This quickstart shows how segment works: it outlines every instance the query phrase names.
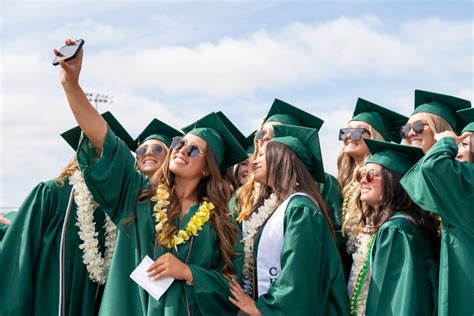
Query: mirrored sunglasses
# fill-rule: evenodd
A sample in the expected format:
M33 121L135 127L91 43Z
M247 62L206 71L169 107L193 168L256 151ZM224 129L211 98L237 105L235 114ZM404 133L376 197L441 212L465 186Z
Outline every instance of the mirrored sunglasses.
M356 174L356 178L357 182L361 182L362 180L362 179L366 178L366 181L369 183L373 181L375 177L380 177L381 175L382 174L378 171L374 169L367 170L362 168L358 170Z
M151 145L151 154L154 155L160 155L164 150L163 146L159 144L155 144ZM139 147L138 147L135 152L137 156L137 157L141 157L145 156L148 151L149 147L148 145L143 145Z
M181 137L177 136L172 139L171 148L174 150L180 151L184 148L186 148L185 152L190 159L195 159L199 157L199 156L203 154L203 152L200 147L194 144L188 144L187 140Z
M349 139L356 141L361 140L364 133L366 133L370 136L370 132L367 129L363 128L341 128L339 134L339 140L343 140L349 137Z
M270 138L274 138L275 136L273 129L269 129L271 130L269 131L265 129L261 129L256 132L255 137L258 140L262 140L268 132L270 137Z
M402 139L404 139L408 138L408 133L409 135L410 130L412 130L417 134L422 134L424 130L424 126L428 124L420 120L416 121L411 124L409 124L403 125L400 129L400 135Z

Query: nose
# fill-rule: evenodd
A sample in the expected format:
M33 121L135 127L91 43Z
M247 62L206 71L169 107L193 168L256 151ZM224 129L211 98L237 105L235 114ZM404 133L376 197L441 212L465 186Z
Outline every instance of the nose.
M408 137L412 137L416 135L417 135L413 129L414 128L410 126L409 132L408 133Z

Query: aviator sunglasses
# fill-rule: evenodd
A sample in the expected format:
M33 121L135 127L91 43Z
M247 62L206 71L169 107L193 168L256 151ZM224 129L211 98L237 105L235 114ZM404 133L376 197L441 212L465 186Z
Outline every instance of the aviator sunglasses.
M151 145L151 153L154 155L160 155L164 150L163 146L159 144L155 144ZM149 146L147 145L143 145L139 147L138 147L135 152L137 157L143 157L147 153Z
M400 135L402 139L404 139L408 138L408 135L411 129L417 134L419 134L423 133L424 129L424 126L428 124L420 120L417 120L411 124L407 124L402 126L400 129Z
M174 150L179 151L183 148L187 148L185 152L190 159L197 159L200 155L204 154L203 153L202 149L198 146L194 144L189 144L184 138L177 136L172 139L171 148Z
M274 138L275 136L273 129L270 129L269 131L265 129L261 129L256 132L255 137L258 140L262 140L265 136L268 132L270 137L270 138Z
M357 182L361 182L362 180L362 179L366 178L366 181L369 183L373 181L375 177L380 177L381 175L382 174L378 171L374 169L367 170L365 169L359 169L356 174L356 178Z
M341 128L339 134L339 140L343 140L347 137L354 141L357 141L362 139L362 135L365 133L368 133L366 134L370 135L370 133L367 129L363 128Z

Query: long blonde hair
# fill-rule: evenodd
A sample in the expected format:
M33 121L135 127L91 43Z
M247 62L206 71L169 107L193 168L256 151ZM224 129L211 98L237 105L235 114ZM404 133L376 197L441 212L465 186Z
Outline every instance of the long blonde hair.
M438 115L432 113L424 112L422 112L426 115L426 119L428 124L430 128L434 135L435 134L440 133L446 131L453 131L452 127L445 119Z
M64 183L65 179L72 175L75 171L79 169L79 168L76 161L76 156L74 153L74 155L69 162L58 175L55 179L56 184L60 187L64 186Z

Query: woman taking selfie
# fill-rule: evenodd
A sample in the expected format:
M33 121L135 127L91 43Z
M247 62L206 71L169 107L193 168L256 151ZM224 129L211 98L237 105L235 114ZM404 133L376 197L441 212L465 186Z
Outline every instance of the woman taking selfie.
M148 178L134 168L134 159L87 100L78 82L82 59L82 50L76 58L66 63L61 62L61 82L75 117L87 137L81 144L78 153L78 161L87 184L96 200L116 223L119 230L114 257L112 263L100 310L101 315L224 315L236 312L228 300L228 288L227 279L240 272L239 259L236 253L239 249L237 228L227 215L227 204L230 197L230 189L222 178L220 171L245 159L246 154L220 119L212 113L193 124L193 128L184 136L174 138L169 152L154 182L149 182ZM130 279L130 274L140 263L146 255L155 261L147 269L149 276L156 279L171 277L176 279L158 301Z
M290 315L296 313L300 315L346 315L348 311L348 300L342 267L334 239L334 233L324 201L313 180L324 175L317 130L286 125L274 125L275 137L260 148L257 159L253 161L254 179L262 185L265 193L259 197L254 206L254 210L247 223L247 235L243 238L245 254L243 273L243 290L236 281L230 285L232 295L229 299L244 312L251 315Z
M357 280L349 283L348 287L351 298L351 315L432 315L436 313L437 265L429 246L436 240L436 232L429 216L413 202L400 185L400 178L424 155L420 149L398 144L366 139L365 141L372 155L364 166L358 169L356 177L360 187L360 193L358 197L358 205L362 212L362 222L366 231L370 238L367 243L361 243L359 250L366 253L360 262L354 262L351 273L357 275Z

